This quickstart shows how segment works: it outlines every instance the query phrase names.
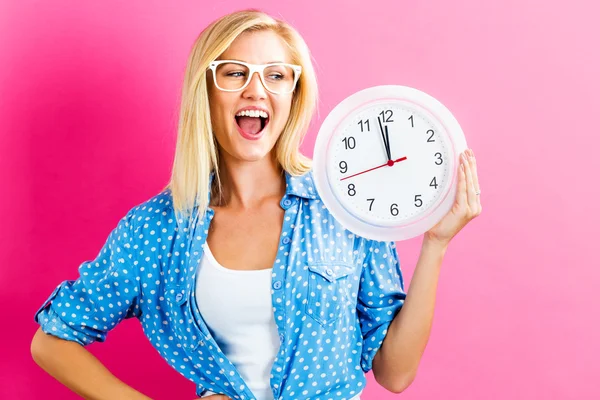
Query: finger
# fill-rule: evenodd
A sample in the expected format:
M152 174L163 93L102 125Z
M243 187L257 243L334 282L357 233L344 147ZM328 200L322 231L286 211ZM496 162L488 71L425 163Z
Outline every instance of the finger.
M476 163L476 159L473 151L469 148L470 155L469 160L471 167L471 171L473 179L473 184L477 194L481 189L479 184ZM476 194L475 199L475 206L473 209L474 216L480 215L482 211L481 200L481 196Z
M460 158L458 170L458 179L456 197L456 202L461 208L467 206L467 200L466 181L466 177L464 165L464 160L461 154Z
M473 184L476 191L476 192L480 191L480 189L477 172L476 157L475 159L474 153L470 148L469 151L469 163L471 167L471 171L473 180Z
M475 208L477 199L476 200L475 190L472 177L471 168L468 159L468 153L465 151L463 154L463 162L465 171L467 200L467 203L470 210L472 210Z

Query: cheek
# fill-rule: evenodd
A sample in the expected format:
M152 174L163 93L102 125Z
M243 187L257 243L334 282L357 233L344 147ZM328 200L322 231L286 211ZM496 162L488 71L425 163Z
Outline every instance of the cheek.
M277 117L278 125L279 123L282 127L286 123L291 113L291 98L290 100L283 102L281 102L278 106L277 110L275 110Z
M228 124L231 123L229 114L225 111L230 108L228 108L228 104L227 99L222 98L220 93L209 92L210 94L209 101L209 105L211 117L211 122L214 128L222 128L227 127Z

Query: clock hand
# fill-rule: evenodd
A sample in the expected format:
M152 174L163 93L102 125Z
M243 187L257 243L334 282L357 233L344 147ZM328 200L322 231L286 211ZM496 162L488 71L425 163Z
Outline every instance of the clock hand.
M377 117L380 129L381 134L385 149L386 153L386 156L388 160L388 164L391 160L391 158L389 148L389 143L386 139L383 128L381 120L379 117Z
M390 160L387 162L381 165L360 172L340 179L340 181L342 181L365 173L368 172L381 168L385 166L392 166L396 163L407 159L406 155L405 157L402 157L395 160Z
M388 160L392 160L391 149L388 132L388 127L389 126L385 125L385 133L387 141L387 150Z

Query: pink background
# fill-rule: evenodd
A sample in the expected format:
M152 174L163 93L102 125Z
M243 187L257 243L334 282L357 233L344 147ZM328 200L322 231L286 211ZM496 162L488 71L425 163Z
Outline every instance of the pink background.
M496 2L473 0L449 1L229 1L106 1L100 2L3 0L0 4L0 174L3 187L0 198L0 302L2 306L0 393L2 399L73 399L78 398L34 364L28 348L36 328L32 315L60 280L76 278L78 264L95 256L112 228L128 209L158 193L168 180L174 151L176 111L185 62L193 40L210 21L226 13L253 5L288 20L301 31L314 55L321 92L320 112L302 148L310 156L321 121L338 102L360 89L385 83L417 87L442 101L458 119L478 160L483 212L452 241L441 271L433 331L415 382L401 396L406 399L599 399L600 328L597 306L600 277L598 257L598 213L590 207L598 201L599 128L597 123L600 61L598 49L600 7L594 2L525 0ZM137 320L127 320L109 335L108 342L87 347L119 378L155 399L193 399L195 386L169 367L145 339ZM409 285L421 245L421 237L398 244L405 278ZM379 387L370 373L363 399L390 399L396 396Z

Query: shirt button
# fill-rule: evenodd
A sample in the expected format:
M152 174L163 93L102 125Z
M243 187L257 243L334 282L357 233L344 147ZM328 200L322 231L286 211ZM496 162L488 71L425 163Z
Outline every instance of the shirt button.
M182 293L178 293L176 296L176 301L178 302L182 300L183 296L183 294Z
M282 334L279 335L280 343L283 343L284 341L284 335Z
M273 285L273 288L277 290L281 288L282 286L282 282L280 281L275 281Z
M205 344L205 342L201 340L199 343L200 346L204 346Z
M333 276L333 270L330 268L329 267L326 271L327 275L331 276L332 274Z
M287 244L290 243L291 239L288 237L284 237L282 241L283 244Z
M284 206L290 206L292 202L290 199L285 199L283 202Z

